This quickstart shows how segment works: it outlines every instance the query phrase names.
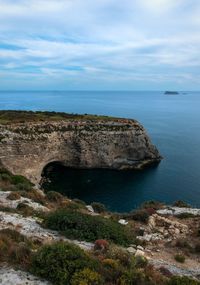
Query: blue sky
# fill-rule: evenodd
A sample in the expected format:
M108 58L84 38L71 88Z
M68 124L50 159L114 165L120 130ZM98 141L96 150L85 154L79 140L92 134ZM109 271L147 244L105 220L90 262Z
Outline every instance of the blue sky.
M167 89L188 90L200 90L200 0L195 0L0 0L0 90L16 89L33 90L163 90Z

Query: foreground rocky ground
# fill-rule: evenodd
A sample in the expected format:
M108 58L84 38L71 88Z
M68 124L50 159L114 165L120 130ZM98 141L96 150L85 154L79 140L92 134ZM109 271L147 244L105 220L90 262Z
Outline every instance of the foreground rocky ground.
M30 185L26 184L26 190L13 191L12 182L8 182L4 177L0 183L0 265L0 284L5 285L18 285L22 284L39 285L51 284L46 280L42 280L28 272L27 261L21 262L20 252L15 253L14 258L21 263L12 262L12 254L10 259L1 256L5 249L5 240L1 236L5 238L5 234L15 236L15 242L19 243L19 249L30 242L33 253L38 251L44 244L49 245L59 242L66 242L76 245L92 255L97 256L100 261L106 264L109 263L110 269L113 275L113 266L116 267L116 272L121 270L115 257L109 253L108 258L106 252L108 244L103 235L104 240L100 239L100 251L94 251L94 239L89 243L90 237L80 238L73 238L72 232L57 230L57 221L52 227L52 222L55 218L54 213L58 209L67 209L67 213L74 219L74 214L78 214L75 218L80 216L78 224L82 223L81 219L89 217L94 218L98 217L96 221L110 221L114 232L117 224L134 237L134 240L131 236L130 242L125 242L117 239L118 235L112 240L108 238L109 243L116 243L115 247L128 257L140 258L147 261L151 269L150 275L154 274L152 278L158 278L156 274L161 274L160 280L165 280L154 283L132 283L128 281L119 281L119 283L115 281L104 283L96 283L92 281L83 284L123 284L169 284L161 282L166 282L173 275L184 276L188 276L196 280L200 279L200 209L193 209L180 202L173 206L166 206L152 201L144 204L142 208L127 214L116 214L106 211L102 205L96 203L92 206L85 205L80 201L72 201L54 192L46 195L40 190L33 188L28 189ZM168 283L171 284L199 284L192 281L183 281L183 283ZM63 218L60 213L56 213L60 220L65 221L67 216ZM49 219L51 222L44 224L44 221ZM122 277L112 277L117 279L122 280ZM81 237L85 237L84 236L79 228ZM16 233L21 234L20 239ZM63 284L65 283L53 283L52 284ZM69 283L72 284L81 284L83 283ZM19 240L24 236L23 241Z

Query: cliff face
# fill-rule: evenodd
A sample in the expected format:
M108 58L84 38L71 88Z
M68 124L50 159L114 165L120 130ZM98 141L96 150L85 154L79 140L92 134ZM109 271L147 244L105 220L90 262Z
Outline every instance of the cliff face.
M138 122L133 120L117 119L110 120L100 119L93 120L81 118L81 120L73 118L73 119L26 122L22 123L13 121L5 124L0 124L0 163L15 174L19 174L25 176L35 183L40 181L43 168L50 162L58 161L69 167L83 168L137 169L141 168L146 164L161 160L158 150L152 144L144 129Z

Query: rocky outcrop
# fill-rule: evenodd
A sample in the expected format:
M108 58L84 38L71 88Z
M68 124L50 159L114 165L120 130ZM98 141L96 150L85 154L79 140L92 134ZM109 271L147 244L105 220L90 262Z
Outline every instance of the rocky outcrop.
M62 119L56 121L52 120L15 122L14 120L8 123L0 124L0 161L2 165L15 174L23 175L30 179L34 184L40 181L43 168L48 164L52 162L62 162L66 167L83 168L99 168L122 169L138 169L149 163L154 163L161 160L158 150L152 144L144 128L135 120L99 118L92 119L88 119L82 116L81 119L77 118Z

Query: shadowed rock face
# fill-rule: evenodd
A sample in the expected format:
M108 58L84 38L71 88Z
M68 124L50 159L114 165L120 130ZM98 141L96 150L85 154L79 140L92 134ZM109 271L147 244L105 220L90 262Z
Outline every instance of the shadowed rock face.
M5 124L0 125L0 163L15 174L23 175L30 179L33 183L39 183L43 169L49 162L59 161L68 167L81 168L98 168L121 169L141 169L144 165L160 161L161 158L157 149L152 144L143 127L137 121L122 119L96 119L94 120L85 118L77 119L73 119L52 121L50 120L46 121L17 123L13 121Z

